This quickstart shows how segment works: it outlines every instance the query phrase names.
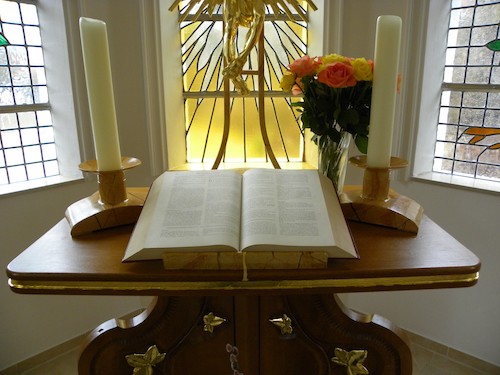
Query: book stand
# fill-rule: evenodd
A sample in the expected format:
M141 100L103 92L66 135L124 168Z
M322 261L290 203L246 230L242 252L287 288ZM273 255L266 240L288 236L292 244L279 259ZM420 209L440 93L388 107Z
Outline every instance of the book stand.
M417 233L423 213L423 209L420 204L405 196L401 195L390 189L390 170L395 169L403 168L408 165L407 161L396 157L391 157L390 167L386 168L369 168L366 163L366 156L356 156L349 159L350 162L358 167L365 169L363 183L362 187L358 186L346 186L343 193L340 196L341 205L346 219L365 223L376 224L408 232Z
M135 223L140 215L144 202L145 196L141 189L126 188L124 171L140 165L141 161L139 159L128 157L122 157L121 163L122 165L121 169L114 171L99 171L96 160L91 160L84 162L79 165L80 170L84 172L97 174L99 190L90 196L76 202L69 206L65 213L66 218L70 225L72 236L77 236L99 230Z

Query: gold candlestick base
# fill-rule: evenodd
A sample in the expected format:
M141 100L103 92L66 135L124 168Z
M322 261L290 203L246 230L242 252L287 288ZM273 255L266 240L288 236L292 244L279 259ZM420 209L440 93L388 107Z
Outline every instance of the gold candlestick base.
M390 181L389 176L392 169L404 168L408 165L407 161L392 156L389 168L368 168L366 162L366 156L357 156L349 159L352 164L365 169L363 182L363 186L345 186L343 192L340 196L341 205L346 219L361 222L380 225L418 234L419 225L423 214L423 209L417 202L390 189Z
M126 188L124 171L142 164L139 159L128 157L122 157L122 166L120 170L112 171L98 171L96 160L87 161L79 165L80 170L90 173L94 173L98 175L98 180L99 190L90 196L76 202L69 206L66 211L65 216L71 226L71 236L77 236L93 232L99 230L135 223L141 213L146 195L144 189L136 188Z

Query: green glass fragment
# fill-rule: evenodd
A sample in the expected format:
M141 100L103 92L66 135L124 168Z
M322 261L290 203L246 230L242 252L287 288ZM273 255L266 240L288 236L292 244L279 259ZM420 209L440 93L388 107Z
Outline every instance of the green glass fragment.
M5 46L9 45L9 42L5 36L1 33L0 34L0 46Z
M487 48L493 51L500 51L500 39L496 39L496 40L491 41L488 43L486 45Z

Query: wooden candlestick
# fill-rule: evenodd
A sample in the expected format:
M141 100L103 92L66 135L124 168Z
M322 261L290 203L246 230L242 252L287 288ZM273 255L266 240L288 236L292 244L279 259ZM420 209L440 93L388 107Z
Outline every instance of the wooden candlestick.
M398 229L399 230L417 233L423 213L423 208L415 201L405 196L398 194L390 188L390 173L392 169L404 168L408 165L407 161L396 157L391 157L390 167L386 168L369 168L366 163L366 156L357 156L349 159L352 164L364 169L363 187L357 186L345 186L343 192L340 197L342 208L346 219L367 223L380 225Z
M144 189L136 188L126 188L124 171L142 164L139 159L128 157L122 157L121 160L122 169L114 171L98 171L96 160L90 160L80 164L79 168L84 172L97 174L99 188L97 192L88 197L74 203L67 208L65 215L70 225L72 236L77 236L92 232L99 230L135 223L141 213L146 195Z

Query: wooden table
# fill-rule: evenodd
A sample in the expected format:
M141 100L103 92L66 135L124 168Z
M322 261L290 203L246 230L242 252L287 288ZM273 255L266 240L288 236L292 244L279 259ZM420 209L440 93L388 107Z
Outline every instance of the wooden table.
M418 235L360 223L349 222L361 259L330 259L327 269L311 270L248 270L248 281L242 281L242 271L165 271L161 261L122 263L121 259L132 229L128 226L102 231L76 238L70 236L68 222L62 220L8 265L9 285L14 292L32 294L151 295L156 297L149 309L129 320L111 320L98 327L90 334L79 361L79 374L132 374L133 368L128 362L147 373L149 367L154 369L154 374L211 375L232 374L226 344L236 345L240 351L235 364L245 375L326 374L363 374L364 367L372 374L412 374L411 353L399 329L380 316L355 313L341 304L334 293L448 288L472 286L477 282L480 263L478 258L432 221L424 215Z

